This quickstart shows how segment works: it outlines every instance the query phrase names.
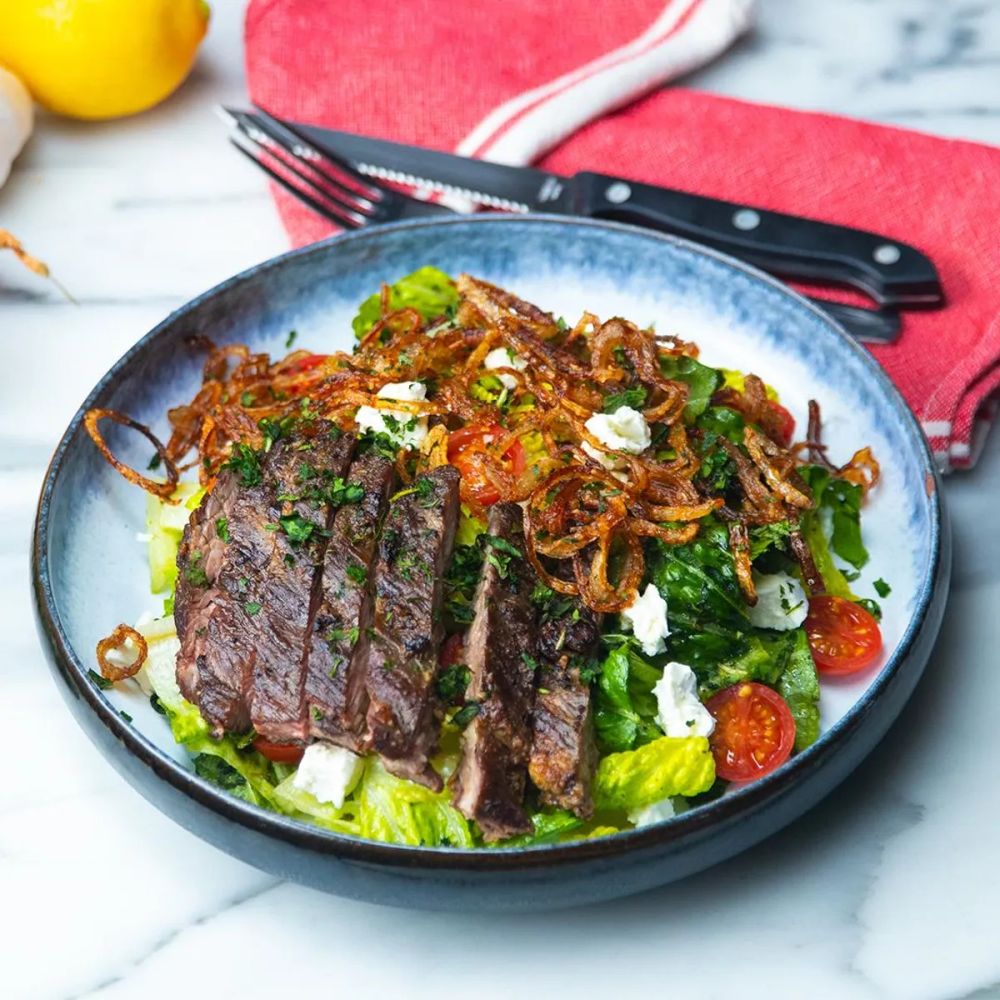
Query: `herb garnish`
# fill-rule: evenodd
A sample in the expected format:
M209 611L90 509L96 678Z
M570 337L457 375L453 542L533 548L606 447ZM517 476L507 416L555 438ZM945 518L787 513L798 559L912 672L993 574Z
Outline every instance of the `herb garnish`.
M255 616L261 611L262 607L261 603L257 602L248 602L244 604L244 609L247 614L251 616Z
M220 516L215 520L215 525L217 537L227 544L231 541L228 524L228 518L224 516Z
M88 669L87 674L88 678L101 690L107 690L113 687L113 682L99 673L92 669Z
M639 411L645 404L647 399L647 390L641 386L626 389L618 393L611 394L605 398L603 408L605 413L612 414L621 408L626 406Z
M258 485L262 482L262 474L259 453L249 446L243 443L234 443L230 456L221 466L221 470L232 469L238 476L243 487L252 487Z

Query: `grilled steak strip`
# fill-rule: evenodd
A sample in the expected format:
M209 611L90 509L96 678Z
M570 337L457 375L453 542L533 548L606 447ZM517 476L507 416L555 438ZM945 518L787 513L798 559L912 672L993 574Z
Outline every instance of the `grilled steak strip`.
M441 466L417 478L407 491L389 504L374 570L374 602L373 629L365 660L366 687L370 702L367 714L366 744L379 753L388 771L438 791L442 786L441 779L428 762L437 745L436 698L434 688L438 649L442 636L443 574L451 555L459 508L459 472L451 466Z
M454 804L468 819L477 821L486 842L533 832L533 825L523 805L531 738L531 712L534 699L535 663L535 616L531 593L535 577L524 555L523 514L517 503L498 503L489 509L488 534L500 544L488 547L474 601L474 618L465 641L465 658L471 677L465 699L479 704L479 711L464 730L461 759L455 778ZM511 545L520 555L515 555L506 548Z
M251 724L261 737L275 743L292 743L305 741L309 728L305 693L307 644L318 603L318 578L327 545L328 492L335 479L343 477L354 449L354 436L331 433L333 425L317 422L311 425L312 435L280 439L273 445L265 463L264 480L270 488L268 519L272 544L267 563L254 582L257 610L250 615L255 653L248 696Z
M330 536L323 562L318 605L310 635L306 672L306 692L310 735L358 751L362 748L368 696L365 687L365 671L374 601L364 579L375 553L377 533L396 479L393 463L374 453L355 458L348 471L346 481L365 490L361 500L332 510L329 524Z
M255 598L249 592L249 580L257 578L268 560L273 538L265 531L267 491L263 484L244 487L237 472L224 469L219 475L214 488L192 514L184 530L177 557L178 571L174 613L180 644L176 670L179 687L185 698L199 707L214 736L221 736L225 732L245 732L251 727L246 697L254 655L253 644L244 605ZM227 542L219 534L222 523L226 525Z
M563 618L543 623L538 630L538 652L541 665L533 713L533 733L528 775L539 790L542 803L568 809L584 819L593 814L591 783L597 759L589 685L580 679L579 663L592 653L599 637L598 616L577 601L575 608Z

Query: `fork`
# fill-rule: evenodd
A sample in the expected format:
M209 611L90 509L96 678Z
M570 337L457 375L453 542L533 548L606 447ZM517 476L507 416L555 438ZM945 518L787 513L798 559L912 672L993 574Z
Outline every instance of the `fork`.
M366 176L347 161L326 150L320 151L293 125L275 118L262 109L250 112L220 107L220 113L231 129L229 137L233 145L283 188L318 214L343 229L352 229L409 219L458 214L448 206L415 198ZM891 344L899 335L900 321L896 314L806 295L809 301L832 318L857 340Z
M276 119L260 109L253 113L221 107L222 118L231 125L230 142L283 188L316 212L342 229L352 229L409 219L456 214L452 208L417 199L372 180L359 172L348 162L328 152L320 152L293 127Z

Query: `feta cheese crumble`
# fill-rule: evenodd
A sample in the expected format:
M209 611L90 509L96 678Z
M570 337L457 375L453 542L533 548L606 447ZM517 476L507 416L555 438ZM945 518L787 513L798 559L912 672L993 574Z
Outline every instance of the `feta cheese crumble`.
M386 434L400 447L418 448L428 434L428 418L403 411L384 410L363 404L358 410L355 417L359 430ZM424 401L426 397L426 386L417 380L399 383L391 383L382 387L376 394L379 398L403 401Z
M644 591L635 600L632 604L621 612L623 623L630 627L646 655L652 656L662 652L665 648L665 638L670 634L667 619L667 605L665 600L653 584L648 584Z
M312 794L320 803L329 803L340 809L343 805L346 797L359 781L363 770L363 758L344 748L318 742L307 747L292 781L293 787Z
M708 737L715 729L715 720L698 697L696 676L689 666L679 662L671 661L665 665L663 676L654 687L653 691L658 707L658 721L666 736L673 737L700 736Z
M784 571L772 574L762 574L754 573L754 582L758 598L757 603L749 609L749 619L755 627L783 631L789 630L799 627L804 621L808 612L808 601L799 580Z
M677 813L672 798L667 798L635 810L629 811L627 815L628 819L637 828L645 827L674 817Z
M604 445L610 449L638 455L651 445L650 429L641 412L628 406L623 406L611 414L594 414L584 424L585 428ZM599 450L585 441L581 447L590 456L609 469L616 467L622 463L614 457Z
M490 370L501 368L512 368L518 371L524 371L527 367L527 361L506 347L498 347L488 353L483 362L485 369ZM507 373L500 373L497 377L504 387L510 390L517 388L518 382L515 377Z

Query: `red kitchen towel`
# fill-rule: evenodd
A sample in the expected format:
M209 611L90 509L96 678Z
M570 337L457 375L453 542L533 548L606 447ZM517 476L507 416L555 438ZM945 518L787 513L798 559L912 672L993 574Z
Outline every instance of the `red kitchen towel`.
M565 174L589 168L708 195L878 231L921 248L936 262L949 302L944 310L906 313L899 342L872 348L919 418L943 471L974 464L1000 392L1000 149L832 116L791 111L672 88L655 91L615 111L624 102L721 52L745 25L749 4L720 0L611 0L586 6L574 0L486 0L457 9L442 0L413 0L405 5L353 0L251 0L245 29L250 97L273 113L329 126L517 163L542 154L541 166ZM329 235L327 224L282 196L278 203L293 242L300 245Z

